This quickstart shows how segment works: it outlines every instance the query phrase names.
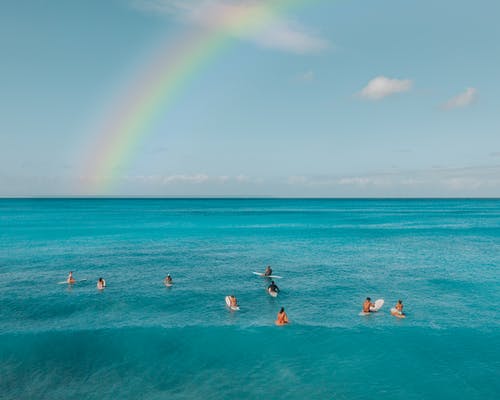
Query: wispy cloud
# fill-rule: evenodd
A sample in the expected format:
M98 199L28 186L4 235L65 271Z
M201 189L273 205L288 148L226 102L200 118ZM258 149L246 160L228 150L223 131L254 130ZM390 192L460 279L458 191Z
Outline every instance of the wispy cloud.
M252 42L262 47L275 49L300 54L319 52L329 47L329 42L293 20L277 16L266 16L265 23L260 24L258 18L255 23L258 28L254 29L248 28L242 29L240 21L245 19L244 17L265 8L267 0L242 0L237 2L226 0L194 0L190 1L170 0L134 0L133 4L136 8L153 13L172 16L189 25L211 30L223 30L228 34L243 40Z
M474 88L467 88L465 91L452 98L442 105L442 108L446 110L465 107L471 104L476 100L477 96L477 90Z
M313 71L311 70L307 70L309 71L303 72L303 73L298 75L298 80L305 82L311 82L315 79L315 75Z
M160 175L140 175L126 176L121 179L127 182L132 183L153 185L162 186L189 185L217 185L229 183L242 184L254 184L263 181L259 178L255 178L243 175L232 176L228 175L210 175L203 173L196 173L194 174L182 174Z
M361 98L369 100L380 100L388 96L398 93L406 92L412 89L413 84L412 80L406 79L400 79L388 78L384 76L379 76L369 81L367 85L363 88L359 94Z

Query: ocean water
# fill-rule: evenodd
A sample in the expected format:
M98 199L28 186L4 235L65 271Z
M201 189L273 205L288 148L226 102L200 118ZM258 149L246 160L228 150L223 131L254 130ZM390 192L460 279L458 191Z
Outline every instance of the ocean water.
M496 399L500 397L500 200L434 200L146 199L20 199L0 201L0 399L257 399ZM252 274L270 264L281 279L276 281L282 291L276 299L265 294L267 280ZM364 297L383 298L387 302L378 314L358 316ZM273 324L280 307L284 305L292 324L280 328ZM242 310L233 313L225 307L224 296L233 293L237 296ZM393 318L388 310L401 298L405 305L406 319ZM60 283L72 269L76 279L88 279L71 287ZM95 290L98 277L106 278L108 287L102 292ZM175 284L169 289L161 283L167 272L172 275Z

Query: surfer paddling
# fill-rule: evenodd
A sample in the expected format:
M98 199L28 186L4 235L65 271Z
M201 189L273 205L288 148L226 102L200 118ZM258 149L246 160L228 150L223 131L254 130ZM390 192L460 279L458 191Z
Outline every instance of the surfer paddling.
M166 278L164 280L164 284L168 286L172 285L173 283L173 281L170 275L171 274L167 274Z
M277 318L275 322L275 324L281 326L281 325L285 325L289 323L288 317L284 309L284 307L281 307L281 308L278 314L277 313Z
M263 276L267 276L267 277L271 276L273 271L272 272L272 268L268 265L265 270L263 274Z

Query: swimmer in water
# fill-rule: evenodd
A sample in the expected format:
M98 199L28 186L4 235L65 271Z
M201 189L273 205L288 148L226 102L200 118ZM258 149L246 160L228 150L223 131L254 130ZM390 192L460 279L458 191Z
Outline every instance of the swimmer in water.
M169 285L173 284L173 281L170 275L171 274L167 274L166 278L164 280L165 285Z
M67 283L70 284L74 284L76 281L73 276L73 273L74 272L70 271L67 279Z
M268 289L267 287L268 292L274 292L279 293L279 289L277 285L276 285L274 281L271 281L271 283L268 287Z
M406 315L403 312L403 303L401 299L400 298L392 311L391 309L391 314L397 316L402 316Z
M282 306L277 316L277 320L275 321L276 325L284 325L289 323L288 317L283 307Z
M106 283L104 279L102 277L98 279L97 285L97 289L102 290L106 287Z
M369 297L368 296L363 304L363 312L367 313L372 312L371 307L373 307L376 305L372 303L371 302L371 298Z
M270 266L268 265L266 268L266 269L263 275L266 276L271 276L272 274L272 270Z
M233 307L238 307L237 300L235 296L234 295L230 295L229 297L230 301L230 306Z

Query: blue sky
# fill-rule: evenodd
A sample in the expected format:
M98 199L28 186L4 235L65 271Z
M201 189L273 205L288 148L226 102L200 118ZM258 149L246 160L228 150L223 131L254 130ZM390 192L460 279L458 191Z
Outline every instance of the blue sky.
M205 25L218 23L217 15L229 7L247 7L261 0L129 0L72 2L55 0L4 2L0 16L0 88L0 196L107 194L119 195L324 196L339 197L404 196L500 196L500 69L499 26L500 4L496 1L333 1L312 1L274 17L268 29L249 35L239 35L187 84L171 109L165 111L138 144L129 163L120 168L111 192L89 194L83 161L90 154L97 135L94 127L136 78L134 74L149 62L163 41L175 41Z

